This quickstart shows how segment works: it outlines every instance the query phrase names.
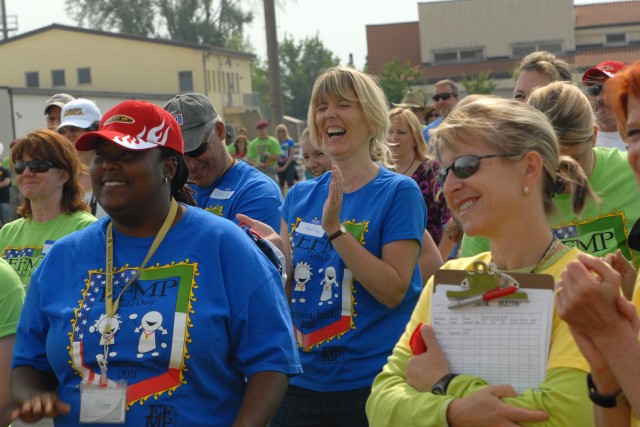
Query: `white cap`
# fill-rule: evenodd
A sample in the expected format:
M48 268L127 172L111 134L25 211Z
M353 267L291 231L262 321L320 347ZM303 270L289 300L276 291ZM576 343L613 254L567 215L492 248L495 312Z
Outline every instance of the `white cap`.
M61 113L61 123L58 128L59 129L68 126L73 126L84 129L88 128L95 122L99 122L101 119L101 113L96 104L91 101L86 99L79 98L69 102L63 106Z

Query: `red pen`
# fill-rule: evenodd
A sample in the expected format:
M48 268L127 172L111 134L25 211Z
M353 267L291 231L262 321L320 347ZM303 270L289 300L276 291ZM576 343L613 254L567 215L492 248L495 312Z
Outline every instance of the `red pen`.
M473 304L480 302L484 302L496 299L512 294L516 292L518 288L515 286L508 286L506 287L498 288L490 290L480 295L475 296L468 298L463 299L449 303L447 307L450 309Z

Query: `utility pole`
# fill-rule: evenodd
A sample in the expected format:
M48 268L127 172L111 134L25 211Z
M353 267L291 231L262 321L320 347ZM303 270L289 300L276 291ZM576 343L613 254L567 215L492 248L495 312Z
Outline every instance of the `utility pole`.
M267 48L268 66L269 93L270 97L271 123L274 126L282 121L283 113L282 108L282 97L280 73L279 53L276 28L275 5L275 0L263 0L265 20Z
M9 30L7 27L7 18L6 13L5 0L0 0L0 12L2 15L2 33L3 35L2 40L4 40L8 39L8 34Z

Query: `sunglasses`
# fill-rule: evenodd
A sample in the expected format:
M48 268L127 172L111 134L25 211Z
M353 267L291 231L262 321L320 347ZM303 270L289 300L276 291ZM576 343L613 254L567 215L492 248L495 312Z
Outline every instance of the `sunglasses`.
M183 153L187 156L194 158L200 157L202 155L206 152L209 144L215 132L215 128L212 128L206 141L202 142L199 147L194 150L187 152Z
M472 155L465 155L455 159L452 165L440 169L438 173L440 187L443 188L447 177L450 170L452 170L455 176L460 179L465 179L470 177L478 171L480 166L480 160L497 157L513 157L509 154L495 154L491 155L486 155L482 156Z
M14 169L17 175L22 175L27 167L27 165L32 173L44 173L48 172L52 168L57 168L59 167L47 160L41 159L33 159L35 160L25 161L22 160L15 162Z
M595 97L599 96L602 91L603 87L602 85L595 85L591 86L588 86L586 90L589 95L593 97Z
M440 101L441 99L443 100L447 100L451 98L451 97L455 95L451 93L442 93L438 94L435 94L432 98L433 101L436 102Z

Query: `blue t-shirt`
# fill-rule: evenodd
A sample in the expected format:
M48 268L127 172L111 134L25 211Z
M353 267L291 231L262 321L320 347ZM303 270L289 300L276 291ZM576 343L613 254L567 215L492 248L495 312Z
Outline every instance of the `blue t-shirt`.
M295 154L291 151L295 146L295 145L294 141L290 139L286 139L286 140L280 142L280 146L282 151L282 156L281 156L279 161L279 165L283 166L289 156L293 156Z
M431 130L436 128L441 124L444 119L445 118L439 117L434 121L430 124L425 127L422 132L425 140L428 144L429 143L430 137L430 132Z
M308 389L325 392L356 389L370 386L374 378L381 370L408 321L422 289L419 268L415 270L405 298L397 308L389 309L380 303L359 283L333 248L321 226L322 209L327 197L332 174L328 173L313 180L300 182L290 189L281 210L289 232L292 249L293 285L291 301L291 313L304 373L291 380L291 384ZM394 241L410 239L420 242L427 223L424 201L416 183L408 177L393 173L381 167L377 177L354 193L344 193L340 218L346 229L370 252L380 259L383 246Z
M279 209L282 204L282 194L277 184L270 178L252 166L242 162L237 162L220 180L216 180L210 187L199 187L193 184L190 185L196 192L197 205L205 210L238 223L236 219L236 214L240 213L267 224L277 231L280 229L280 221Z
M108 375L110 380L126 380L128 384L126 426L165 425L162 420L173 419L172 425L191 426L231 426L239 409L246 386L245 378L259 372L274 371L292 375L301 372L284 291L278 273L241 229L232 223L194 208L188 208L187 212L171 229L139 277L123 294L115 320L110 323L115 333L108 350ZM105 218L85 229L57 241L34 273L24 309L19 322L13 361L13 367L26 365L42 371L53 371L60 385L58 390L59 398L71 405L71 413L56 419L56 425L78 426L80 392L78 386L83 378L96 378L100 374L95 357L103 352L105 315L105 235L109 218ZM119 294L124 284L136 271L150 248L153 238L135 238L114 231L114 298Z

